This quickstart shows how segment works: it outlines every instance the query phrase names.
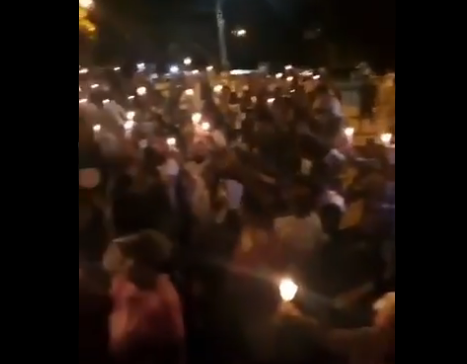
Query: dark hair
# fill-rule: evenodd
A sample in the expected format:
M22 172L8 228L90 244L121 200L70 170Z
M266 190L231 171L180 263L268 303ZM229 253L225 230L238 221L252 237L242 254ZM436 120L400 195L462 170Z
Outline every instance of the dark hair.
M134 265L130 268L129 277L132 282L141 289L152 289L154 286L154 276L160 273L168 272L169 270L172 252L172 243L163 235L155 231L147 230L135 235L118 239L114 241L118 246L121 252L124 257L133 261Z
M250 190L246 187L242 200L242 204L244 213L248 216L247 222L260 227L268 227L272 224L272 220L274 212L274 206L272 201L268 202L263 200L261 197L257 196L255 192Z
M322 83L316 87L315 92L318 95L326 94L330 93L330 89L326 84Z
M147 230L140 233L114 240L122 253L127 258L132 259L135 263L135 265L144 266L156 270L163 268L171 258L172 244L169 239L157 231Z

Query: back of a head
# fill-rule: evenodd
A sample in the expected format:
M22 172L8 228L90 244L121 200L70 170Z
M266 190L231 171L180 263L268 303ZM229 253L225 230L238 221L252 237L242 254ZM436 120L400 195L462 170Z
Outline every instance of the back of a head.
M259 228L264 228L266 229L271 228L274 214L274 205L272 199L270 205L264 201L262 201L261 197L257 196L255 192L245 189L242 201L242 210L244 217L244 222L252 226Z
M130 272L131 278L135 280L134 283L141 288L152 288L150 282L154 282L154 275L165 272L169 269L173 246L169 239L162 234L155 231L148 230L137 234L117 239L113 241L104 258L104 264L107 270L112 273L116 273L122 270L122 267L131 267Z

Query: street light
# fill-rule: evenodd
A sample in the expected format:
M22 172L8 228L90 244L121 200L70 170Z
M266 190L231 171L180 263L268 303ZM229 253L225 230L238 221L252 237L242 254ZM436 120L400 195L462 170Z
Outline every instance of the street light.
M219 42L220 55L222 67L226 70L230 69L230 65L228 51L226 36L226 23L224 15L223 7L225 0L216 0L216 12L218 32ZM247 36L247 31L243 29L240 29L234 32L235 36L242 38Z
M228 56L227 44L225 30L225 26L226 24L223 10L223 6L224 0L216 0L216 12L218 32L219 42L220 55L222 67L227 71L230 67Z
M247 31L244 29L238 29L232 32L232 34L236 37L241 38L245 38L247 35Z

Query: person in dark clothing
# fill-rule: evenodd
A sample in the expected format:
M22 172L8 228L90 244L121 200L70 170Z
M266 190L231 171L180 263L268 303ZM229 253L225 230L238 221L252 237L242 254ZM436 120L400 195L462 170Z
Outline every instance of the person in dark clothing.
M134 182L130 176L123 176L118 180L114 196L114 222L118 235L126 235L138 232L147 229L152 229L163 232L170 236L171 230L169 218L172 214L166 212L171 210L169 197L163 185L159 183L155 183L141 190L134 188Z
M374 114L374 110L376 105L377 91L377 87L373 81L370 77L366 77L363 81L360 90L360 118L361 122L368 120L372 123L375 122Z
M111 230L106 217L107 203L107 193L109 178L109 167L98 144L96 143L92 129L86 123L84 119L80 117L79 122L78 167L79 185L79 258L94 262L99 262L106 248L106 244L110 237Z
M99 294L80 278L79 285L79 355L78 362L81 364L108 364L112 363L108 350L109 343L108 324L108 320L111 310L111 300L106 294Z

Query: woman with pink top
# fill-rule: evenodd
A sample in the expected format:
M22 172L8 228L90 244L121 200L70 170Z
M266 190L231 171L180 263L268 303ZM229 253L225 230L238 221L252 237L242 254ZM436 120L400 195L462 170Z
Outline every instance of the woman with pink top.
M113 310L109 318L110 348L113 355L119 362L139 364L159 362L164 363L181 363L183 359L185 334L181 300L167 273L167 267L171 252L171 243L163 236L155 232L146 232L114 241L104 257L104 264L106 268L112 275L111 297L113 302Z

